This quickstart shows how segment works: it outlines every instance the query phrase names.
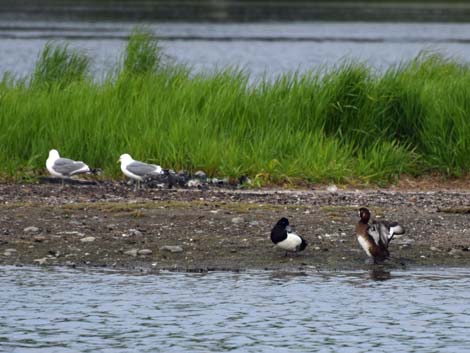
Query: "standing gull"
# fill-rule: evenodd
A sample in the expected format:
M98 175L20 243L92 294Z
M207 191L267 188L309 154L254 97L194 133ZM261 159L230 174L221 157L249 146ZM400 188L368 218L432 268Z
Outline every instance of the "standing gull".
M149 164L134 160L129 154L122 154L118 160L121 164L121 169L124 174L128 177L136 181L137 181L136 189L140 186L140 182L143 181L146 176L159 175L163 175L163 170L159 165Z
M46 163L46 167L50 174L54 176L62 178L62 186L64 183L64 179L70 177L74 175L86 173L94 173L98 170L90 169L88 165L81 161L76 161L66 158L61 158L58 151L52 148L49 152L48 160L47 158Z

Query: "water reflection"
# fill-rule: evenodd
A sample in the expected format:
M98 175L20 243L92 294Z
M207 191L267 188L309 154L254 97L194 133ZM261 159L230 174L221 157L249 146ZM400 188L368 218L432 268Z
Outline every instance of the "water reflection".
M368 272L369 277L371 280L378 281L384 281L388 280L392 278L391 273L392 272L381 269L378 269L376 270L372 270Z

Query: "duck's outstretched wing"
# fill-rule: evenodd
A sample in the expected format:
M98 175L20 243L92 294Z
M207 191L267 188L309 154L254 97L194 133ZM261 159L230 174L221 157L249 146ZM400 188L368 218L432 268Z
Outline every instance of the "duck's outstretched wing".
M397 222L393 222L383 221L380 222L373 222L377 225L378 225L383 239L386 240L386 244L388 244L393 238L395 234L399 235L405 233L405 232L404 228Z
M380 244L380 233L377 224L372 224L371 226L370 224L367 230L367 233L371 236L377 246L378 245Z

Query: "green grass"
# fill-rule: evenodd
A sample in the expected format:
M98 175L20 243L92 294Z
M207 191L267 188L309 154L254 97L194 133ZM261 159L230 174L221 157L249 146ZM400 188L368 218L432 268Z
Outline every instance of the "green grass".
M272 183L324 182L385 184L396 181L403 174L418 176L436 172L451 176L460 176L469 172L470 163L470 66L439 55L426 53L411 61L390 69L381 75L362 63L347 62L327 71L313 71L307 74L286 74L273 81L261 80L253 84L246 73L233 69L207 74L197 74L182 66L165 64L158 46L145 31L137 30L132 36L118 68L113 68L105 81L95 82L89 73L89 58L65 45L50 43L46 45L30 78L19 80L6 74L0 84L0 176L20 178L45 172L45 162L49 149L56 148L64 156L85 161L91 166L103 168L107 177L122 177L116 161L120 154L128 152L136 159L157 163L167 168L191 170L202 169L212 175L237 177L247 174L259 184Z

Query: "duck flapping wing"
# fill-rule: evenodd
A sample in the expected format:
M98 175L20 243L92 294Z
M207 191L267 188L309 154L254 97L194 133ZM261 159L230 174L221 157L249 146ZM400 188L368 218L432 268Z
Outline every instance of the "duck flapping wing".
M377 223L375 222L369 226L367 231L370 236L372 237L376 245L381 246L388 246L389 243L391 239L391 237L389 237L389 230L386 225L382 223Z

